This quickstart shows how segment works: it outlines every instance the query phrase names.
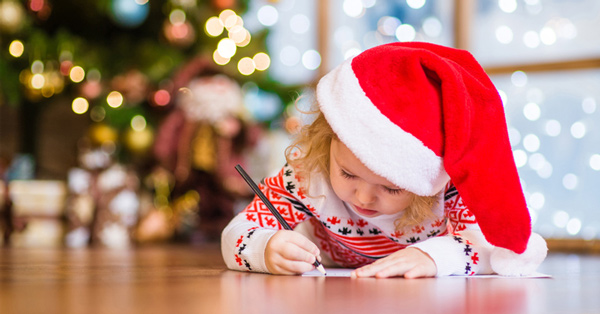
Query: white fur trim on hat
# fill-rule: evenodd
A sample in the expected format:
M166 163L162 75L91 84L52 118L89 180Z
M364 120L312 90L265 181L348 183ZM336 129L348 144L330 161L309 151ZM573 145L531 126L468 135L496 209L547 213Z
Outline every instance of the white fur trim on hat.
M527 245L527 249L521 254L517 254L510 250L499 247L495 247L492 252L490 258L491 268L498 274L504 276L525 276L534 273L538 267L543 261L547 255L548 248L544 239L538 233L532 233Z
M450 179L444 168L442 157L438 156L418 139L392 122L377 109L361 88L352 68L350 58L321 79L317 86L317 100L321 110L333 130L339 138L370 170L402 188L421 196L431 196L439 192Z

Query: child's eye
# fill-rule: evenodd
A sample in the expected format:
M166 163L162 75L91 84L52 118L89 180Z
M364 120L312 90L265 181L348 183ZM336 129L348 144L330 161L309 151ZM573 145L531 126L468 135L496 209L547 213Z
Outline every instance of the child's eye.
M351 174L350 174L342 169L340 169L340 172L341 176L342 176L347 179L353 179L357 177L355 176Z
M384 188L386 192L391 194L394 195L401 193L404 190L402 189L395 189L384 186Z

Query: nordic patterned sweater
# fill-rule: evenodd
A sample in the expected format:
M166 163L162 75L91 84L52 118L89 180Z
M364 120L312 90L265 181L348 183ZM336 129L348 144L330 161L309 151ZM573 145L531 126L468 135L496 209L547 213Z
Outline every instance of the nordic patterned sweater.
M276 176L266 178L259 186L262 191L273 204L292 228L305 221L310 223L314 232L312 239L323 254L340 266L352 268L363 266L397 251L409 247L415 247L427 253L437 265L437 276L487 274L492 273L489 256L493 247L484 239L474 216L463 203L455 187L450 182L446 187L433 211L436 217L401 233L395 230L394 221L402 214L390 215L382 215L373 218L363 217L354 212L348 205L336 196L327 180L323 176L311 175L309 191L305 191L298 182L303 179L297 176L292 167L286 164ZM268 272L264 258L266 245L272 235L283 228L260 199L256 196L253 201L229 223L222 233L222 254L228 268L235 270L261 272Z

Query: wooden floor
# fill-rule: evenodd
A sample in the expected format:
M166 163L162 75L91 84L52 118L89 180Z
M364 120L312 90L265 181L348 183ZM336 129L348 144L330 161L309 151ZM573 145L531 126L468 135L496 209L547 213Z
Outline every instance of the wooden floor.
M0 249L0 314L23 313L447 313L600 313L600 256L551 254L539 271L553 275L553 279L471 278L454 277L407 280L401 278L389 279L364 279L281 276L245 273L225 270L217 244L201 247L144 247L123 251L103 249L70 250L66 249Z

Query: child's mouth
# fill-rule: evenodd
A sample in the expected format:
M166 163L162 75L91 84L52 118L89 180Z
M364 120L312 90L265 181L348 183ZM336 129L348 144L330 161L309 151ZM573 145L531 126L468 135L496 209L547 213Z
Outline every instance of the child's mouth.
M373 216L380 213L374 210L367 209L359 207L355 205L353 205L356 212L361 215L366 216Z

